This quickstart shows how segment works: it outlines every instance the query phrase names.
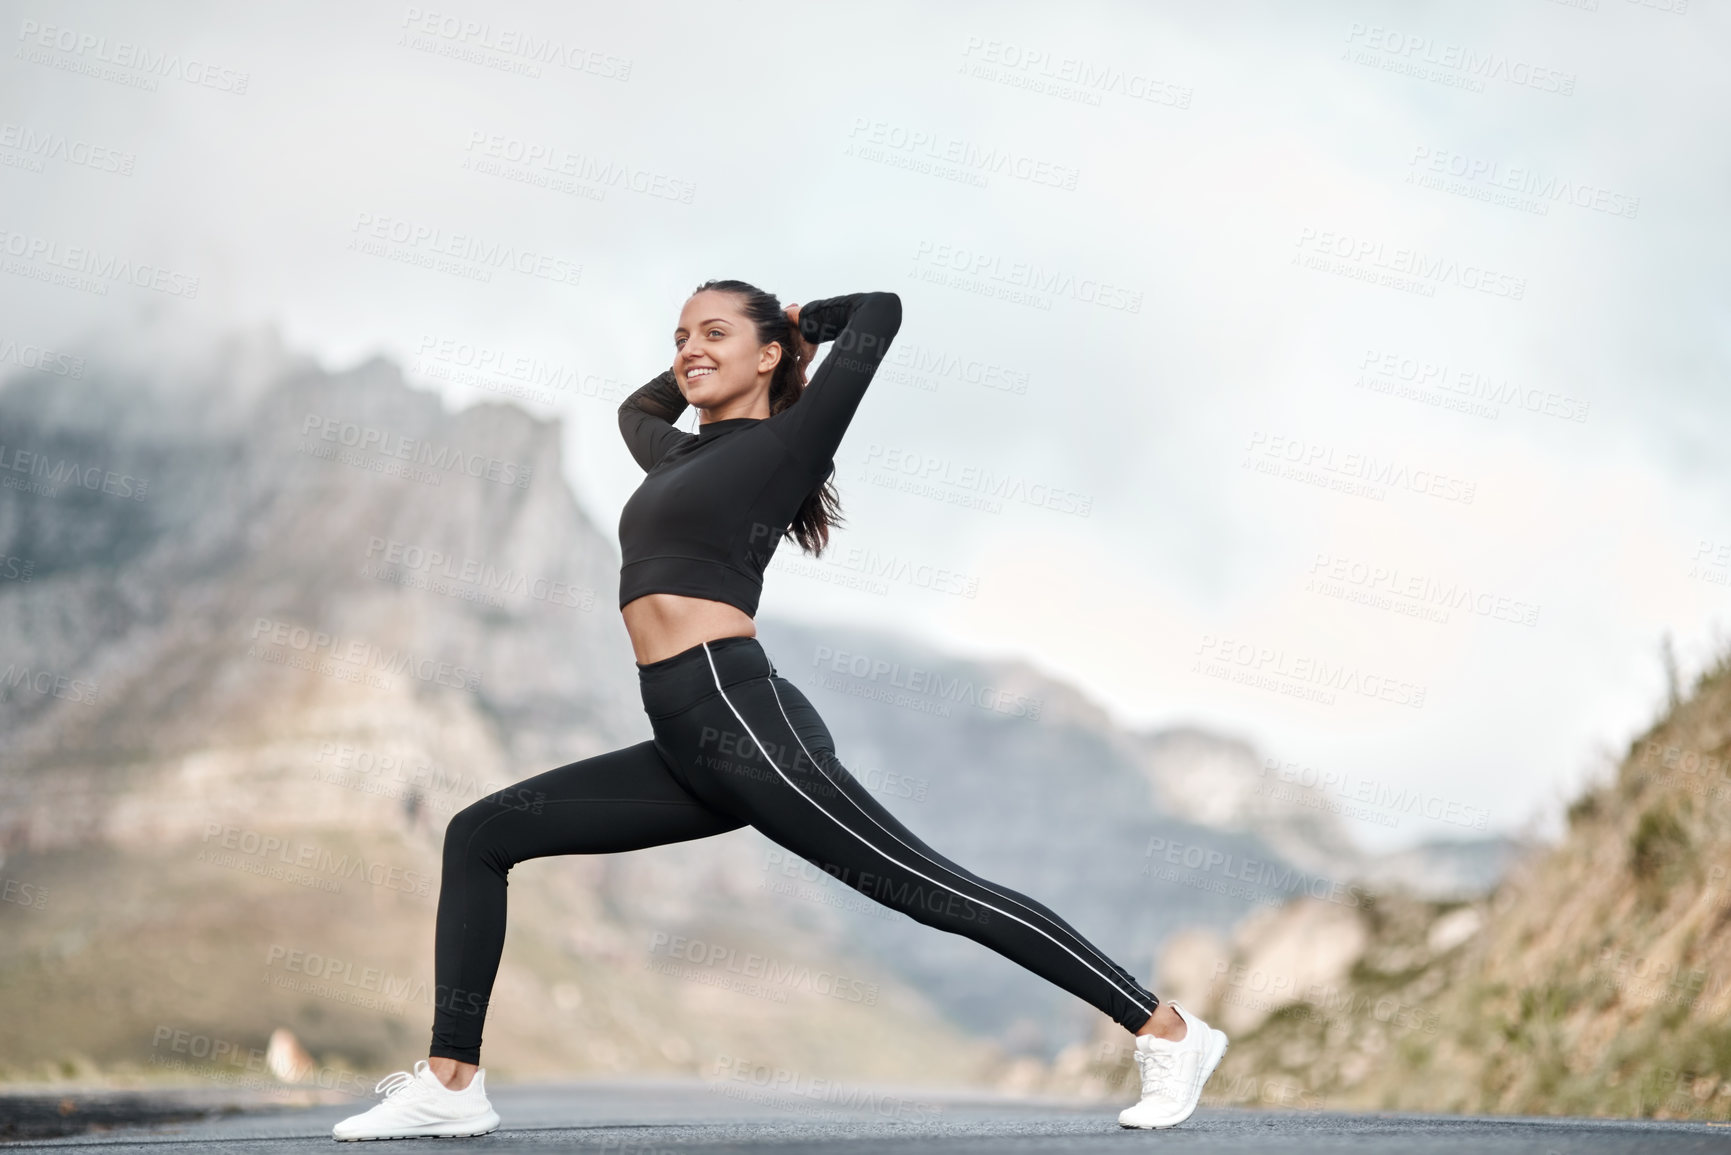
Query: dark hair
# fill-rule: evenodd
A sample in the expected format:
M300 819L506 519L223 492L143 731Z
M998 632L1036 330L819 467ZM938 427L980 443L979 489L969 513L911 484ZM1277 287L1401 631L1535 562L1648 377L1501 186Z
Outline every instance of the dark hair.
M769 391L769 405L771 417L798 402L806 387L800 379L796 361L797 341L779 298L747 282L733 279L712 279L701 284L692 292L715 291L733 294L741 299L742 310L754 326L759 344L780 343L783 353L774 370ZM819 556L828 542L830 527L842 523L839 496L833 485L833 469L830 476L803 502L783 536L793 536L806 552Z

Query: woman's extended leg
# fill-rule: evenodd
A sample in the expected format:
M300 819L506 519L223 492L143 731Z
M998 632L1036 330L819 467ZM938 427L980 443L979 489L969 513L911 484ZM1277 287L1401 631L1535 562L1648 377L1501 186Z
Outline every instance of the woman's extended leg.
M543 772L477 801L452 817L445 836L435 936L435 1013L430 1056L472 1065L478 1063L482 1027L505 939L507 872L517 863L535 857L618 852L705 837L742 827L743 821L709 807L686 790L671 773L650 740Z
M667 748L676 768L711 805L745 819L777 843L809 860L856 890L923 923L973 939L1096 1006L1134 1034L1146 1026L1161 1003L1152 993L1042 903L960 868L924 843L867 792L837 759L827 727L801 691L779 674L727 682L717 667L713 699L657 726L657 739Z

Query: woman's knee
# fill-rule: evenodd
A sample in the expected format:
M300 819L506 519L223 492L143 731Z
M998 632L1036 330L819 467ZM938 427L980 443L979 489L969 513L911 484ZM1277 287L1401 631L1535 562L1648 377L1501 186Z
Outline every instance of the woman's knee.
M480 857L508 868L510 863L502 845L496 845L495 840L488 837L489 821L502 813L501 809L489 795L456 812L447 824L444 839L444 857L448 862L454 857ZM492 829L499 830L499 826L494 824Z

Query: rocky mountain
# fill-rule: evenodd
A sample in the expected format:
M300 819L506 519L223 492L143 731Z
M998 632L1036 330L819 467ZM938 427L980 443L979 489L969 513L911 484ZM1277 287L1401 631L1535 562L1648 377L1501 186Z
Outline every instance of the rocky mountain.
M1401 786L1290 763L1259 753L1245 739L1189 727L1175 727L1137 735L1139 764L1154 791L1157 805L1166 812L1212 829L1249 833L1265 842L1285 860L1330 879L1350 879L1375 892L1401 892L1431 899L1465 899L1486 893L1532 847L1526 840L1472 830L1483 830L1487 816L1413 786ZM1463 830L1457 838L1425 838L1399 851L1366 851L1349 832L1348 819L1396 828L1409 817L1443 816Z
M0 998L15 1045L1 1062L16 1074L97 1066L169 1071L262 1051L275 1028L287 1026L332 1070L402 1066L425 1048L431 1009L431 936L442 828L457 808L529 774L646 737L628 642L616 611L617 551L580 508L561 473L558 427L501 404L450 412L381 359L332 373L286 352L268 331L207 343L146 328L89 347L82 379L17 376L0 393L0 574L1 871ZM859 969L822 933L761 893L761 847L748 835L618 857L527 862L513 872L511 933L488 1032L488 1062L506 1076L549 1071L698 1070L717 1055L770 1056L844 1074L967 1080L986 1051L892 973ZM728 964L760 954L775 959L780 985L755 982ZM839 1055L826 1041L842 1030L863 1044ZM811 976L842 974L851 1000Z
M628 640L616 610L618 557L611 526L594 525L564 479L559 426L502 403L451 412L384 358L333 371L286 350L272 330L212 337L151 325L87 341L80 378L25 372L0 387L0 908L0 999L15 1042L0 1062L15 1074L95 1066L168 1071L258 1049L287 1026L328 1070L403 1066L426 1045L430 943L442 828L460 806L536 772L647 737ZM720 1055L765 1057L818 1076L1003 1083L1005 1053L1047 1057L1088 1034L1100 1015L978 946L882 910L748 830L713 839L616 856L530 861L512 872L510 936L487 1037L488 1062L505 1076L619 1070L702 1070ZM831 723L843 761L913 829L969 869L1047 902L1129 967L1147 975L1158 949L1184 927L1219 933L1299 892L1350 891L1362 862L1341 833L1305 809L1199 812L1171 782L1221 771L1207 735L1127 735L1080 693L1023 663L965 661L887 632L794 624L763 616L764 646ZM766 957L782 980L758 981Z

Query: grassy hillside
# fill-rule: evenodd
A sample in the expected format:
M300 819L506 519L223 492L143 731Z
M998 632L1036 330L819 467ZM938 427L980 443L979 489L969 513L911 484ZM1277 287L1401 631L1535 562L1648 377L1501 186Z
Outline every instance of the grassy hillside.
M1723 657L1663 718L1631 742L1614 775L1573 802L1564 839L1526 861L1485 900L1470 904L1428 903L1392 895L1355 908L1305 900L1244 923L1230 942L1204 935L1180 936L1164 952L1155 985L1232 1033L1233 1044L1204 1101L1218 1104L1699 1119L1731 1119L1731 665ZM1121 1098L1135 1086L1124 1033L1113 1028L1061 1060L1045 1087Z
M289 844L315 845L340 862L376 864L376 878L320 867L283 867L270 855L221 850L218 842L178 841L153 850L104 848L11 857L0 874L20 883L0 909L0 1006L7 1008L8 1052L0 1061L0 1082L221 1081L268 1088L278 1082L261 1061L277 1028L290 1029L319 1069L305 1081L363 1095L380 1074L426 1055L432 1014L431 944L437 888L435 848L426 840L336 828L294 830ZM833 1078L970 1083L991 1077L992 1048L959 1032L893 975L834 956L829 939L787 926L755 927L729 912L669 926L610 913L594 881L599 861L551 860L525 863L512 873L510 930L485 1038L487 1066L503 1079L630 1073L709 1075L723 1058L747 1058Z

